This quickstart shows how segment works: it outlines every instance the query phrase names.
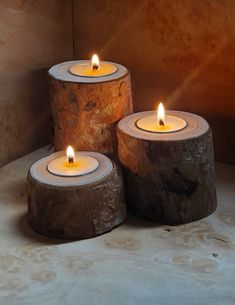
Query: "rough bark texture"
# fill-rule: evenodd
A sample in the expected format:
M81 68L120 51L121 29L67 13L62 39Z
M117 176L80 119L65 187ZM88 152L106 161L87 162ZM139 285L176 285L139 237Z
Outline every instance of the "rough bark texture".
M31 177L30 172L28 174L28 218L33 228L40 233L52 237L71 239L80 239L93 237L109 231L123 222L126 212L123 183L122 176L119 169L114 165L113 171L105 178L96 183L78 187L56 187L39 183Z
M116 80L105 82L91 84L67 82L50 78L51 90L51 105L54 129L54 143L55 151L64 150L66 146L71 145L77 150L82 150L97 151L108 155L112 157L117 155L117 143L115 129L116 123L122 118L132 112L132 100L130 75L128 74L124 77Z
M214 168L212 139L210 130L197 138L180 141L174 141L168 142L160 141L156 142L143 140L132 137L124 133L118 128L118 138L119 158L124 170L124 175L127 193L127 204L129 211L139 217L153 221L172 225L184 223L200 219L211 214L217 207Z

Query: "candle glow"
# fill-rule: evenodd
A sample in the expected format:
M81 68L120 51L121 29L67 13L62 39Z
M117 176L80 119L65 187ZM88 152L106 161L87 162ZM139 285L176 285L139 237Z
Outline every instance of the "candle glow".
M162 103L160 103L158 107L157 114L158 125L160 126L164 126L165 125L164 121L165 123L165 111L164 107Z
M144 116L136 122L136 126L140 129L145 131L159 133L163 133L161 134L172 132L176 132L186 127L187 123L185 120L175 115L171 115L168 111L165 115L165 110L163 104L164 103L159 103L157 110L157 111L158 112L154 111L154 115L148 115Z
M95 54L92 56L92 61L91 59L92 65L92 69L93 71L97 71L99 69L100 65L99 57Z
M66 151L67 161L69 164L69 165L73 165L75 161L75 157L74 148L73 150L72 146L68 146Z
M90 78L101 77L107 76L116 72L117 70L117 66L113 63L104 61L100 61L99 57L95 53L90 60L82 60L74 61L74 64L69 68L69 72L74 75L82 77L86 77Z

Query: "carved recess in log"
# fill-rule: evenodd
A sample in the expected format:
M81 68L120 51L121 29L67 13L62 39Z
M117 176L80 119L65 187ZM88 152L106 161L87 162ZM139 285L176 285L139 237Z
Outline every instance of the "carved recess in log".
M49 70L50 85L51 107L54 129L54 145L55 151L64 150L66 146L71 145L77 150L83 150L96 151L113 156L117 156L116 124L119 120L129 114L133 112L130 74L126 68L118 64L115 64L117 68L116 72L110 75L96 78L88 77L81 77L73 75L68 71L71 66L78 61L73 61L56 65Z
M53 159L62 156L63 153L58 152L36 162L29 171L28 176L28 216L31 226L38 232L44 235L52 237L68 239L80 239L93 237L102 234L111 230L122 223L126 214L126 210L122 175L117 165L105 156L98 153L86 152L86 154L96 158L99 163L99 168L88 174L77 177L64 177L52 175L47 169L47 164Z
M124 170L124 176L126 185L127 199L127 203L129 211L139 217L153 221L172 225L184 223L200 219L210 214L215 210L217 205L216 196L213 151L213 147L211 133L209 126L203 118L193 114L182 112L168 111L168 114L179 116L187 121L187 127L180 131L174 133L164 134L151 133L141 130L136 127L136 121L146 115L146 112L139 113L128 116L119 122L117 130L118 142L119 158Z

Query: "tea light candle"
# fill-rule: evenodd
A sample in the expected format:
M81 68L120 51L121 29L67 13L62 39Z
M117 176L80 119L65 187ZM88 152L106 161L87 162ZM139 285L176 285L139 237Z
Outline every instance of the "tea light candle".
M136 124L138 128L146 131L160 133L164 133L175 132L181 130L186 127L187 123L184 119L175 115L165 115L165 111L164 107L162 103L160 103L156 114L147 116L137 120Z
M106 76L114 73L117 69L116 65L112 63L105 61L100 61L98 56L94 53L91 60L80 61L70 67L69 71L71 74L83 77L97 77Z
M49 172L55 175L67 177L79 176L87 174L97 169L98 165L99 165L97 160L93 157L76 153L76 154L71 146L68 146L66 153L66 156L59 157L54 159L48 163L47 168Z

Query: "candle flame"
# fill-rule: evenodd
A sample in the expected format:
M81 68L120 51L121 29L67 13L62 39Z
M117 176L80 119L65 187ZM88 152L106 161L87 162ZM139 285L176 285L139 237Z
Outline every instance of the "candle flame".
M164 126L165 124L164 125L165 117L165 111L164 107L162 103L160 103L158 107L157 114L158 125L160 126Z
M71 166L75 161L75 157L74 148L73 150L72 146L68 146L66 152L67 157L67 161Z
M99 57L95 54L92 56L92 61L91 59L92 65L92 70L95 71L99 69L100 65Z

